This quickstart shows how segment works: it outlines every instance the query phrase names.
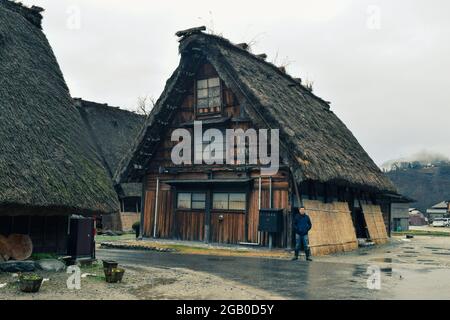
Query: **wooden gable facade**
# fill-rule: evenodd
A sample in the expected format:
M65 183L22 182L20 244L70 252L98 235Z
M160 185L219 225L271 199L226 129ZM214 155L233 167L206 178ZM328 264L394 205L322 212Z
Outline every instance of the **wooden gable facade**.
M281 170L276 176L260 178L259 168L246 165L174 165L171 160L172 148L178 143L171 141L172 130L183 127L193 133L193 120L202 121L204 131L210 127L225 131L227 129L241 129L246 130L255 126L240 105L237 97L226 85L212 65L206 59L199 67L189 86L182 103L170 126L171 127L162 138L158 148L147 170L145 181L145 197L143 227L144 236L230 244L268 242L267 234L259 234L257 222L260 207L269 208L271 204L275 208L288 208L289 180L288 170ZM198 90L198 82L219 79L220 103L209 107L198 106ZM277 236L278 246L286 246L291 235L284 233ZM270 202L269 192L273 196ZM191 203L186 205L189 198ZM286 210L286 224L288 214ZM261 197L258 195L261 188Z
M115 175L115 183L142 182L144 199L141 220L141 236L229 244L250 244L288 248L292 247L294 238L292 230L292 208L301 204L305 206L313 222L310 239L313 255L352 250L358 247L358 238L370 239L377 243L387 242L387 235L384 220L389 221L390 194L396 194L396 190L370 158L351 133L330 109L329 104L313 94L298 81L265 60L261 55L257 56L223 38L202 33L198 28L179 33L181 59L180 64L166 84L166 88L148 118L145 126ZM227 129L280 129L280 168L274 176L261 176L261 166L242 163L230 164L191 164L175 165L171 159L172 149L179 141L172 141L172 131L181 128L186 129L193 135L194 121L202 121L203 132L211 127L223 132ZM281 231L273 235L272 242L268 233L258 231L260 209L281 209Z

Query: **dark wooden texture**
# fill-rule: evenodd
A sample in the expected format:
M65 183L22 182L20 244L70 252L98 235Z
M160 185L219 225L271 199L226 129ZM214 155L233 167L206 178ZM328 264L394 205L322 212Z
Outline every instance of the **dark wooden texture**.
M211 240L213 243L234 244L245 241L245 213L230 213L212 212L211 217ZM220 219L221 216L224 219Z
M0 234L7 236L10 234L25 234L30 236L32 240L34 253L47 253L66 254L68 237L67 233L68 223L68 216L0 216Z
M67 254L73 257L94 257L94 220L90 218L71 218L70 221L70 232L68 244L68 250Z

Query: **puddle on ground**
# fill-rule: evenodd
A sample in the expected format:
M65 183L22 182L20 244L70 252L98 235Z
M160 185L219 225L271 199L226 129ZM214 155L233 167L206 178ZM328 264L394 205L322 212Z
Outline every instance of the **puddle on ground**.
M385 268L380 268L380 270L383 274L384 273L388 276L392 276L392 267L389 267Z
M233 258L229 258L215 257L210 257L212 258L207 258L208 261L234 261L237 259Z
M437 255L446 255L450 256L450 251L449 253L445 252L432 252L432 254Z
M424 247L425 249L436 250L447 250L449 249L437 247Z
M406 254L419 254L419 252L415 251L402 251Z
M362 266L358 266L353 270L352 275L355 277L359 277L367 274L367 267Z
M407 254L401 254L397 255L397 257L410 258L414 258L418 257L417 255Z
M375 262L388 263L392 263L393 261L393 259L391 258L373 258L375 259L371 259L369 260Z
M434 262L434 260L426 259L419 259L416 261L421 262Z

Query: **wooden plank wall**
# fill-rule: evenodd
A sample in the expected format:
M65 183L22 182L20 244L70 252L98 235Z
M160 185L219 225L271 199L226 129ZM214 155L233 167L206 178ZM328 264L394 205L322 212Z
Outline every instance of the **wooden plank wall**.
M22 234L26 234L30 236L32 240L34 253L46 253L67 254L67 245L68 237L67 233L68 223L68 216L0 216L0 234L7 236L14 233Z
M324 255L338 252L354 250L358 248L358 243L348 204L343 202L325 203L315 200L304 200L305 208L312 221L313 226L309 234L310 247L313 255Z
M369 236L372 241L377 244L382 244L387 243L388 237L383 216L381 209L379 205L373 205L363 204L362 207L364 216L368 230Z
M149 237L153 236L153 228L154 214L155 200L155 196L156 192L153 190L147 190L146 193L145 197L144 210L144 224L143 228L144 236Z
M204 233L205 217L205 213L200 211L177 211L176 214L175 237L180 240L197 241L204 241Z
M211 242L215 243L234 244L245 241L245 213L227 213L213 212L211 215ZM219 218L222 214L224 220L220 221Z

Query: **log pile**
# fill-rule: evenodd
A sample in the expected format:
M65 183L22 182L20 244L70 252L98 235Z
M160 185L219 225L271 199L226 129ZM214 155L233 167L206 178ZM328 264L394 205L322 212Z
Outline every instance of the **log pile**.
M16 234L12 234L7 237L0 235L0 262L7 261L11 259L13 260L22 261L28 259L32 253L33 247L31 239L28 235Z

